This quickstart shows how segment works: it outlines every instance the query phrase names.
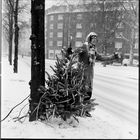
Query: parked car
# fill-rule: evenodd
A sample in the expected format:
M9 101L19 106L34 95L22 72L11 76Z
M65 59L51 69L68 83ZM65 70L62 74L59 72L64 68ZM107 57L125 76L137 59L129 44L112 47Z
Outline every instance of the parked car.
M130 59L125 58L124 60L123 58L122 64L123 66L127 66L130 65ZM133 59L133 65L135 66L139 66L139 61L135 59Z

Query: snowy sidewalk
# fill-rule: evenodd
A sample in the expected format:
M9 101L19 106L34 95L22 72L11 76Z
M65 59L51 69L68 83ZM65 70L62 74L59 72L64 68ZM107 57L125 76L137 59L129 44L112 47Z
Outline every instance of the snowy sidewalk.
M128 139L137 138L134 133L133 134L128 127L126 131L124 126L120 127L121 126L121 122L116 118L115 118L106 112L100 109L97 105L95 111L91 112L92 116L92 118L78 118L79 120L79 125L78 123L73 121L73 123L74 124L70 125L58 119L55 119L49 122L45 122L43 123L38 121L32 122L28 122L29 118L25 118L27 119L22 123L18 122L13 122L15 121L11 118L17 117L20 110L27 102L28 104L28 99L27 101L15 109L6 120L1 123L1 137L4 138L47 138L45 139L54 138L59 138L64 139L69 138L69 139L73 138L86 139L90 138L93 139ZM10 109L20 102L26 97L28 96L30 92L30 88L28 83L30 80L30 68L20 57L19 60L19 65L18 67L19 69L17 74L13 73L13 66L10 66L7 60L7 57L2 57L2 79L1 84L2 82L1 88L2 86L1 103L2 107L0 108L2 109L1 114L1 119L3 119L7 114L10 110ZM28 110L28 106L30 105L27 105L23 111L23 116Z

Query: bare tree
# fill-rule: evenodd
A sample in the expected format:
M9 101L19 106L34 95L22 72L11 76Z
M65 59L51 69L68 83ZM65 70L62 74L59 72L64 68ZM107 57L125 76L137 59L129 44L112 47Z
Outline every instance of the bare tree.
M138 8L139 4L138 6L138 0L126 0L124 4L123 2L123 5L121 5L124 11L124 18L122 22L128 26L128 27L131 31L131 35L127 37L123 35L121 35L122 38L127 41L130 46L130 58L129 56L130 60L130 65L133 65L134 47L135 48L137 38L136 34L138 33L138 10L139 6Z
M3 26L5 33L6 38L9 46L9 50L8 59L11 66L12 64L12 48L13 42L12 44L13 38L13 34L14 30L13 27L14 21L13 17L14 13L14 0L5 0L4 3L5 3L5 7L4 10L5 8L3 22Z
M15 45L14 43L15 47L14 58L14 66L13 64L14 67L13 69L15 74L16 73L18 72L18 56L19 42L19 29L20 29L18 25L19 21L19 17L18 19L19 15L18 17L19 14L23 14L26 9L28 3L26 2L25 2L22 4L20 0L15 0L14 16L14 26L15 34L14 38L15 36L14 41ZM22 21L21 23L23 23Z
M23 1L19 3L19 0L5 0L4 3L5 4L4 7L5 12L4 10L3 22L4 34L7 41L9 45L9 52L8 59L11 66L12 64L12 58L13 42L13 37L15 37L14 44L15 42L15 46L14 61L14 72L18 71L17 70L18 60L18 39L19 41L18 31L20 28L19 26L18 28L18 23L20 23L22 28L22 24L25 24L25 20L24 22L20 19L19 21L18 16L18 15L23 16L24 12L26 12L27 8L29 11L28 4L27 0L23 2Z
M15 47L14 60L14 69L13 67L14 73L17 73L18 71L18 45L19 33L18 20L18 14L19 0L16 0L14 13L14 17L15 25L14 24L15 28L15 38L14 43L15 41Z
M120 21L121 23L122 17L122 9L120 8L123 1L122 2L105 0L93 0L89 3L86 3L86 1L82 1L84 2L83 4L85 8L89 11L88 16L84 17L86 18L85 23L87 28L90 28L86 31L90 32L89 31L93 30L98 33L100 37L99 42L100 46L105 54L106 55L108 47L111 47L114 42L115 36L115 32L117 31ZM91 25L88 24L91 23Z

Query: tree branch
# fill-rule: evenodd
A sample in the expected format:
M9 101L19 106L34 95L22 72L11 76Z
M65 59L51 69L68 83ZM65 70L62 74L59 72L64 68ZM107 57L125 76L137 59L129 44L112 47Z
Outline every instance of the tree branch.
M5 120L15 108L24 102L30 95L27 96L27 97L18 104L12 108L8 114L7 113L6 117L3 117L5 118L1 120L1 122Z

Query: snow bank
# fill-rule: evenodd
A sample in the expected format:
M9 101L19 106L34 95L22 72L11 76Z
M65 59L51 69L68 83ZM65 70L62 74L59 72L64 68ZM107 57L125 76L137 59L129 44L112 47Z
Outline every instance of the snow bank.
M75 120L71 118L66 122L63 121L55 118L49 121L41 122L40 121L28 122L29 118L27 117L21 121L25 121L22 123L18 121L14 122L13 118L18 116L19 112L24 105L26 105L26 106L22 112L22 116L26 114L28 110L28 104L27 106L28 100L23 103L23 104L19 106L14 110L13 111L7 119L1 123L1 137L4 138L59 138L63 139L70 138L77 138L81 139L85 138L100 139L120 139L124 138L126 139L137 138L135 133L131 131L130 130L129 128L125 129L121 124L118 119L103 110L99 107L97 106L95 110L96 111L91 112L92 116L92 118L77 118L79 119L79 123ZM18 74L13 73L13 69L12 66L9 66L8 62L6 57L2 57L2 92L1 96L2 102L2 107L1 118L4 118L13 106L14 106L20 102L27 96L28 96L30 92L30 88L28 84L28 83L30 79L30 70L31 72L29 65L24 62L20 57L19 60L19 70Z

